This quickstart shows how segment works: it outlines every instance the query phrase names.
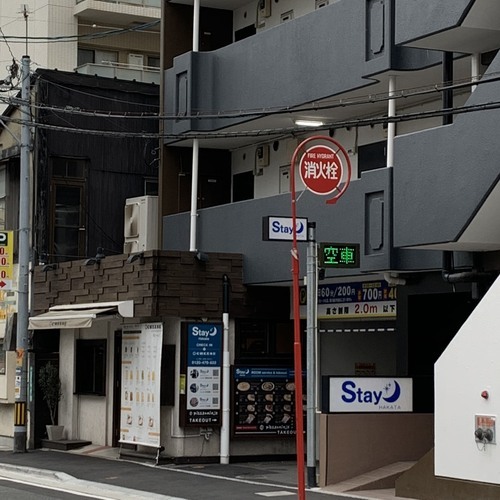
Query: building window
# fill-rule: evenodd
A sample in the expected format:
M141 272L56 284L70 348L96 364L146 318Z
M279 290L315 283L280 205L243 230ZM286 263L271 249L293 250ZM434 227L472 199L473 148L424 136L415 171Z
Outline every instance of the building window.
M85 232L81 229L85 227L85 160L68 158L52 158L51 208L51 245L50 252L52 256L51 261L60 262L85 257Z
M236 327L236 346L235 363L249 363L257 365L289 365L293 359L294 332L293 327L293 322L287 321L247 320L241 320Z
M147 59L147 66L149 67L160 68L160 57L158 56L148 56Z
M254 176L253 171L245 172L233 175L233 202L234 202L252 199L254 198Z
M112 51L95 50L91 49L85 49L79 48L77 58L77 66L81 66L87 64L95 63L96 64L105 64L114 63L118 62L118 52Z
M363 172L386 167L387 159L387 141L380 141L380 142L359 146L358 147L358 171L360 175Z
M76 342L76 361L75 366L76 370L75 379L75 394L83 394L105 396L106 392L105 388L106 378L106 360L107 344L105 339L98 339L90 340L78 339Z

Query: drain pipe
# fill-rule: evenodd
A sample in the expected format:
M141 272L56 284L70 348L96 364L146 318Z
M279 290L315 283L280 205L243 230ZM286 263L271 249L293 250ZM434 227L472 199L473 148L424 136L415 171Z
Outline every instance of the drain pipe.
M223 280L223 360L222 383L222 423L220 437L220 464L229 464L230 422L230 368L229 345L229 291L230 285L228 276L224 273Z
M192 147L192 174L191 197L190 228L190 251L194 253L197 249L197 241L196 237L197 231L197 220L198 214L197 210L198 188L199 153L199 143L197 138L194 137ZM198 52L199 46L200 0L194 0L193 11L193 42L192 52Z
M387 148L386 167L394 167L394 143L396 132L396 123L389 120L387 128ZM388 118L394 117L396 114L396 101L393 97L396 89L396 77L392 75L389 78L389 89L388 112Z
M494 278L494 274L489 272L481 272L474 269L467 271L455 272L453 265L453 251L443 251L443 269L442 274L443 280L451 284L457 283L476 282L490 280Z

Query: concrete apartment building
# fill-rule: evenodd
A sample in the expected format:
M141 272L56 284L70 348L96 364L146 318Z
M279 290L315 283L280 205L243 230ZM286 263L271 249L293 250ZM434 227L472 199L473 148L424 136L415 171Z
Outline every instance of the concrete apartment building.
M164 4L164 140L162 177L163 250L203 252L237 252L243 254L243 282L248 288L290 293L290 302L283 311L276 303L275 318L234 319L235 350L230 355L235 385L240 371L281 364L279 340L282 316L292 317L291 244L272 234L270 219L290 220L295 195L297 216L315 223L315 236L320 248L359 250L359 267L327 266L318 287L317 371L323 383L318 401L320 483L337 482L398 460L416 460L419 465L399 480L407 495L417 498L433 487L438 498L452 498L454 488L467 490L474 482L496 485L497 446L483 433L492 434L499 407L480 396L482 387L491 393L498 391L494 354L479 361L471 352L473 340L495 345L495 311L478 313L483 296L496 296L500 241L496 217L498 172L495 109L500 40L497 4L486 1L282 0L205 2L193 13L193 2L173 1ZM343 146L352 168L349 186L334 205L304 187L300 160L314 144L330 144L330 139ZM369 379L393 387L410 378L413 390L411 407L372 404ZM253 432L259 438L259 427L244 429L246 412L238 406L232 425L236 444ZM352 395L341 392L344 385L358 388L368 400L356 406ZM302 280L308 268L307 244L298 242ZM174 40L185 45L185 53L168 55ZM298 118L320 121L315 130L297 124ZM260 339L264 348L252 353L249 338ZM190 34L198 22L201 28L199 42ZM376 291L374 300L363 298L369 289ZM296 177L296 193L291 193L291 177ZM231 396L239 402L242 393L236 389ZM264 426L265 412L256 419Z
M29 54L35 68L58 69L62 71L77 71L81 73L147 82L159 83L158 70L160 63L159 43L160 39L160 0L130 0L115 2L109 2L102 0L34 0L25 4L14 2L3 2L0 8L0 25L2 29L3 40L0 58L2 67L10 65L14 56L19 61L23 55Z

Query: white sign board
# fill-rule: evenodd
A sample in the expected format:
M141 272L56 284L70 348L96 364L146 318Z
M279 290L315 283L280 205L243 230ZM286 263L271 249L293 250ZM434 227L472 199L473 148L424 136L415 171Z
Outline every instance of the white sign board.
M263 217L263 241L293 241L293 219L289 217L266 216L268 217ZM308 241L308 235L307 226L308 222L307 218L296 218L296 237L297 241Z
M134 325L123 325L122 338L122 378L120 424L120 442L137 444L160 447L160 377L163 336L163 323L149 323Z
M411 378L367 377L329 377L329 397L328 412L409 412L413 411L413 387Z

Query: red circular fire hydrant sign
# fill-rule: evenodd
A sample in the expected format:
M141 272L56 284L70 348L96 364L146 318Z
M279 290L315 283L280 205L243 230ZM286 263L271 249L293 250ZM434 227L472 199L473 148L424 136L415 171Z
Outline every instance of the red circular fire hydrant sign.
M336 152L328 146L322 145L318 145L310 148L304 153L300 161L299 168L300 176L305 186L314 193L320 195L327 195L333 192L337 189L342 178L343 168L342 160Z

